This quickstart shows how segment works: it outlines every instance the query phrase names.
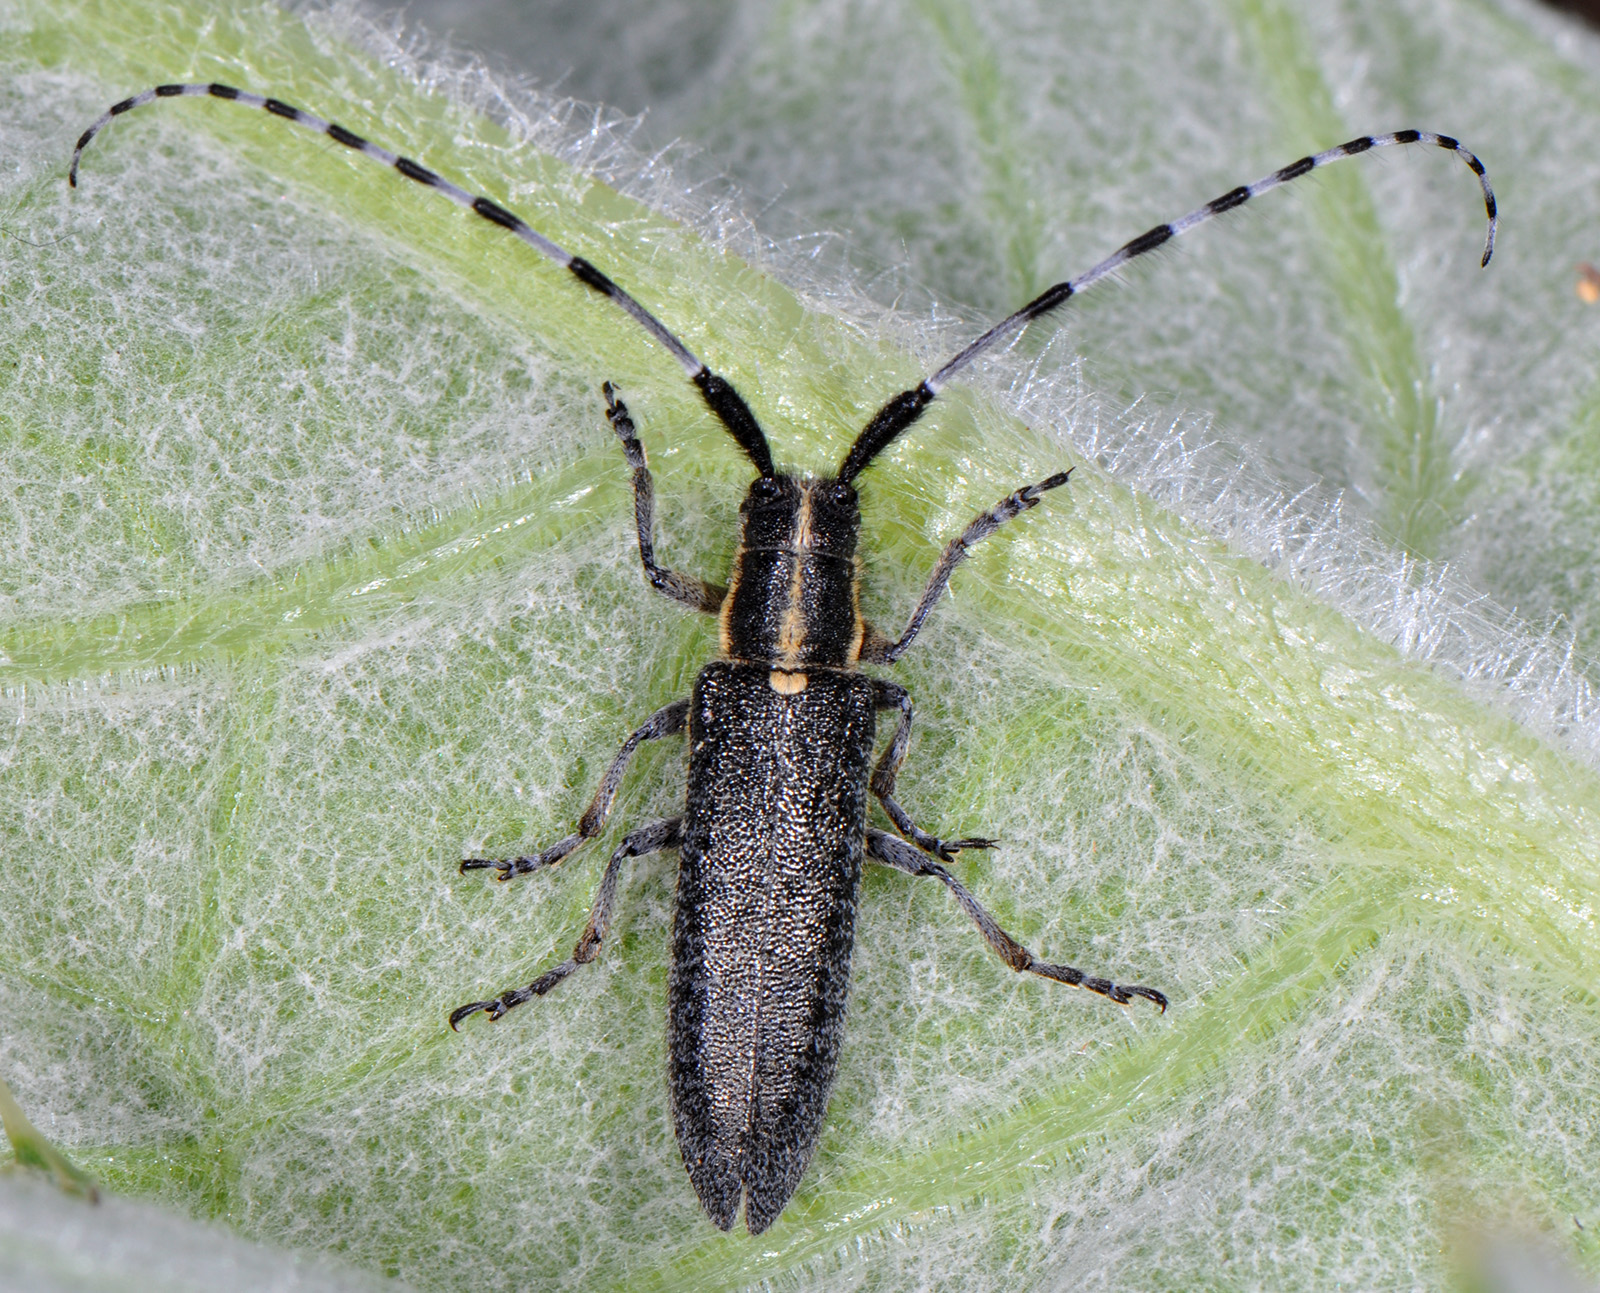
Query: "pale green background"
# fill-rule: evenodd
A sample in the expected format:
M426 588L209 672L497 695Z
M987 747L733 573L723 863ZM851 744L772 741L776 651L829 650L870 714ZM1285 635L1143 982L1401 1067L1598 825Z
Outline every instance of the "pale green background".
M112 1190L422 1287L1328 1288L1441 1287L1461 1277L1484 1234L1525 1234L1597 1272L1597 795L1586 663L1550 615L1590 633L1592 314L1571 292L1596 210L1594 47L1528 10L1481 3L1061 7L802 5L733 11L711 76L662 80L661 129L708 143L681 164L632 152L609 119L423 61L347 15L12 0L0 7L0 481L5 481L0 996L6 1075L33 1120ZM748 393L785 459L828 464L871 409L1021 294L1244 179L1355 132L1414 124L1457 132L1487 159L1509 214L1495 267L1475 270L1482 210L1460 164L1422 149L1364 159L1196 235L955 390L865 481L869 614L903 615L942 541L1008 489L1070 461L1074 483L975 558L902 669L922 715L903 798L925 821L1006 841L961 874L1032 947L1172 993L1164 1019L1009 975L939 889L875 872L865 886L848 1046L816 1165L784 1219L760 1240L714 1233L687 1188L663 1106L661 1011L670 862L636 867L603 959L535 1008L450 1036L447 1009L563 957L581 925L604 847L506 890L453 871L463 854L533 848L565 831L628 726L686 689L712 635L645 590L630 543L626 473L600 416L600 380L624 386L657 471L666 558L719 578L746 469L657 348L518 245L365 161L259 114L207 101L159 104L108 129L70 197L61 181L70 141L112 98L170 77L227 79L304 103L485 191L616 275ZM619 802L617 831L680 800L681 752L645 753ZM754 231L713 175L721 159L759 195L790 187ZM593 169L683 225L583 177ZM7 1251L49 1249L43 1222Z

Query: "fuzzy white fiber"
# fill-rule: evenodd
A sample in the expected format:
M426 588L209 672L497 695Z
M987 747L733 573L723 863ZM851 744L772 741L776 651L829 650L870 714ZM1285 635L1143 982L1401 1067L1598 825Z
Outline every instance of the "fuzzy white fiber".
M0 1193L0 1270L46 1271L61 1289L110 1287L119 1260L137 1287L342 1288L392 1280L414 1288L1358 1289L1509 1285L1507 1252L1600 1275L1600 723L1596 319L1572 288L1600 207L1600 42L1515 0L1222 0L1113 6L1052 0L570 5L505 31L457 0L416 7L411 19L492 51L487 63L352 7L214 9L173 0L0 0L0 1066L33 1121L115 1196L99 1214ZM566 833L625 732L688 688L715 635L640 580L625 468L601 413L600 381L622 386L656 471L662 560L720 581L746 468L665 355L614 310L481 221L282 120L209 99L161 102L113 121L65 190L71 142L112 101L161 81L213 79L285 97L488 194L620 280L749 397L783 462L825 467L877 405L1021 300L1147 228L1318 147L1407 125L1456 134L1486 161L1506 215L1495 263L1476 269L1482 214L1472 176L1444 152L1407 148L1343 163L1187 237L975 369L863 477L868 615L890 625L907 613L942 542L1009 490L1070 462L1074 480L979 551L897 673L919 705L901 800L944 834L1001 837L961 877L1038 954L1170 993L1166 1017L1010 975L938 887L875 871L865 881L846 1052L816 1162L788 1212L760 1239L714 1232L687 1186L665 1108L662 1025L671 856L634 866L600 961L497 1024L444 1028L450 1007L523 983L568 952L617 833L682 802L681 748L641 752L606 837L553 872L503 887L455 872L458 858L529 852ZM649 112L643 122L521 83L527 68L567 93Z

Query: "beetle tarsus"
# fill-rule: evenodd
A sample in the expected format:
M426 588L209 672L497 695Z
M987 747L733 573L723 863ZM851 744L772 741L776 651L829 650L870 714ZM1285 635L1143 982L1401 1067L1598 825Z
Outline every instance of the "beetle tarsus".
M945 840L930 834L919 827L900 811L905 823L900 832L925 852L948 862L957 861L957 855L966 850L987 850L997 848L999 841L985 838L967 838L955 840ZM901 828L902 824L897 818L896 826Z
M956 855L964 849L988 849L996 846L996 841L980 838L971 838L947 841L921 828L892 796L886 793L879 793L880 802L900 835L924 852L947 862L956 860Z
M504 882L515 877L556 865L577 848L587 838L580 833L566 837L555 845L535 855L496 860L488 859L470 859L462 861L458 867L461 873L479 869L493 869L497 871L496 880Z
M961 851L971 849L991 849L997 847L998 841L984 838L968 838L949 841L936 836L918 826L898 803L889 794L879 794L880 802L901 835L925 852L947 862L954 861Z
M630 833L614 850L596 892L589 919L569 959L543 973L525 987L504 992L496 999L471 1003L456 1009L449 1017L452 1030L467 1016L482 1011L495 1021L520 1004L546 994L580 967L596 958L609 927L616 899L621 865L626 859L678 846L681 838L682 817L657 821Z
M1042 977L1097 993L1118 1004L1128 1005L1136 995L1156 1004L1163 1015L1167 1011L1168 999L1163 993L1150 988L1119 985L1107 979L1088 975L1073 967L1035 961L1021 968Z

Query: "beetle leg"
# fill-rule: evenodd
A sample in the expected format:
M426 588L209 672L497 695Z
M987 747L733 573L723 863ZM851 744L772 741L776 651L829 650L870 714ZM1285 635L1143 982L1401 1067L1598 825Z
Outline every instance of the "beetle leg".
M462 873L472 870L493 868L499 872L496 878L501 881L558 864L584 842L600 834L604 827L618 789L633 755L643 742L681 733L686 723L690 701L685 699L662 708L627 738L614 759L578 825L578 830L536 855L501 860L469 859L461 862L459 868Z
M1165 1014L1169 1000L1159 991L1143 987L1118 985L1106 979L1088 975L1073 967L1042 962L1007 933L963 884L942 865L888 833L868 827L866 834L866 852L874 860L915 876L932 876L945 885L997 954L1016 972L1027 972L1102 995L1119 1004L1127 1004L1135 995L1151 1001Z
M642 445L636 435L634 425L625 404L615 396L615 388L607 381L602 388L607 406L607 417L622 444L624 453L631 468L639 551L646 579L658 592L695 610L716 614L726 596L727 589L656 565L653 546L653 484Z
M453 1032L462 1020L481 1011L496 1021L509 1010L536 996L543 996L581 966L594 960L609 929L616 898L621 865L628 858L643 856L680 845L682 830L682 816L655 822L632 832L620 843L610 858L595 896L588 922L569 959L541 975L526 987L507 991L495 999L470 1003L453 1010L448 1019Z
M1066 483L1072 472L1070 468L1035 484L1016 490L993 508L977 516L961 535L947 544L934 568L920 600L898 641L892 642L869 625L860 654L863 663L892 664L909 648L917 636L924 621L944 592L953 572L966 558L972 548L995 532L1001 525L1035 506L1043 493Z
M870 788L899 832L919 848L946 860L953 860L954 854L964 849L988 849L996 846L996 841L984 837L945 841L919 827L893 797L897 774L909 744L913 715L911 698L905 689L889 681L874 679L877 709L899 709L899 720L894 735L874 769L870 782Z

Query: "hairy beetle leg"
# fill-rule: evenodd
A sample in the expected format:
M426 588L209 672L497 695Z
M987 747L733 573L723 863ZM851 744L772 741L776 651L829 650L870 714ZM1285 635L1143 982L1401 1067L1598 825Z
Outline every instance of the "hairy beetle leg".
M508 991L491 1000L470 1003L451 1011L449 1025L455 1031L460 1022L471 1015L480 1012L488 1014L491 1020L498 1020L509 1010L535 997L544 995L583 965L594 960L609 929L615 904L621 865L628 858L643 856L678 846L682 833L682 817L676 817L655 822L630 833L611 855L595 896L588 922L569 959L541 975L525 987Z
M1119 1004L1128 1004L1135 995L1151 1001L1165 1014L1169 1000L1159 991L1144 987L1118 985L1107 979L1089 975L1073 967L1041 962L1027 949L1010 936L961 882L941 865L887 832L869 828L866 833L866 851L872 859L914 876L935 878L945 885L993 949L1014 971L1024 971L1099 994Z
M891 643L880 631L868 625L860 657L865 663L892 664L912 645L924 621L946 589L954 570L967 558L971 549L994 533L1003 524L1035 506L1043 493L1066 484L1072 472L1071 468L1033 484L1016 490L991 509L977 516L960 535L945 546L931 574L922 596L899 640Z
M458 864L461 873L479 869L497 869L497 880L507 881L515 877L558 864L584 842L600 834L604 828L617 791L632 757L643 742L681 733L686 725L690 701L685 699L664 707L628 737L616 755L578 826L578 831L536 855L503 860L469 859Z
M977 545L1010 520L1036 506L1043 493L1066 484L1072 473L1071 468L1013 492L992 508L976 517L957 538L946 545L929 579L922 596L899 640L891 643L878 629L866 625L860 659L870 663L891 664L910 647L929 613L947 588L951 575ZM949 862L962 849L993 848L996 841L978 838L946 841L919 827L893 796L897 774L908 748L914 711L908 692L895 684L882 680L876 681L878 709L899 709L899 721L894 735L875 768L869 785L900 834L926 852Z
M974 838L946 841L919 827L893 796L898 770L905 757L909 743L913 716L913 706L908 692L896 684L883 680L874 680L875 702L878 709L898 709L900 717L894 734L875 767L870 780L870 788L901 835L926 852L947 861L954 860L955 854L965 849L989 849L997 846L997 841L985 838Z
M615 389L609 381L601 386L607 408L606 416L619 439L631 471L639 552L646 579L658 592L697 611L715 614L727 595L727 589L662 567L656 564L653 543L653 484L645 454L626 406L615 394Z

